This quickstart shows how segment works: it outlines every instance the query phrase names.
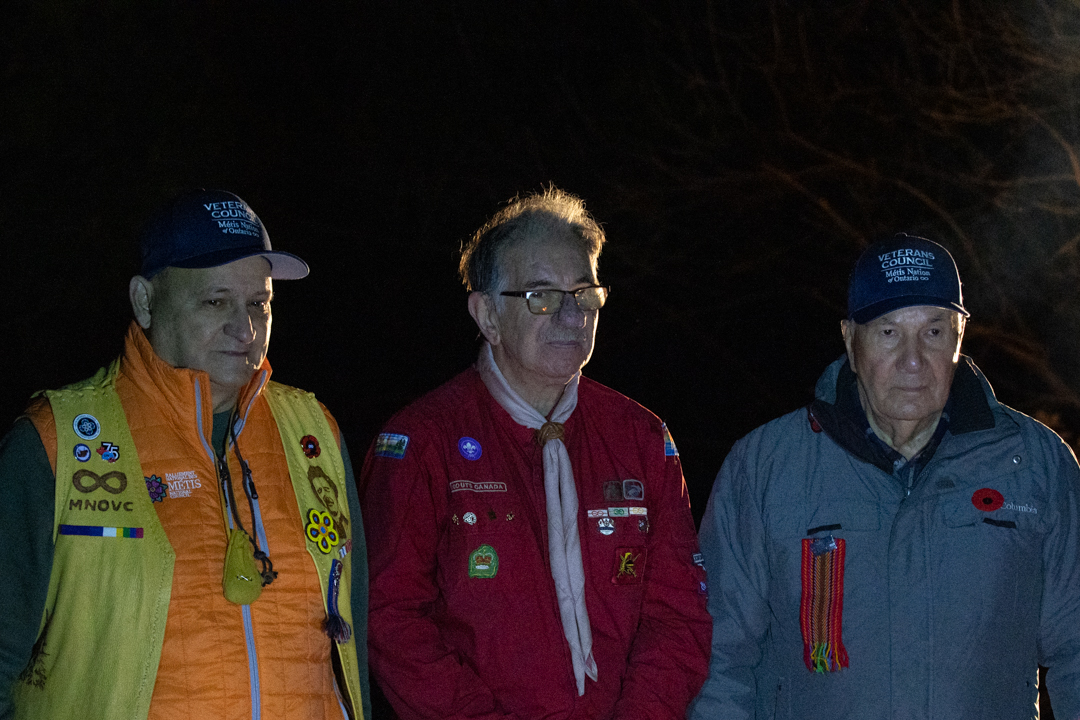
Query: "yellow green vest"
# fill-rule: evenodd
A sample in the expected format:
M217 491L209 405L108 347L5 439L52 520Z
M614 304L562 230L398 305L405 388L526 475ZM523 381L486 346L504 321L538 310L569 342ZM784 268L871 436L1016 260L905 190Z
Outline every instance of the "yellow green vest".
M54 416L59 450L75 447L74 453L57 451L52 572L35 655L50 680L42 687L17 682L13 690L15 718L30 720L145 720L148 714L165 631L175 555L151 501L133 439L115 385L118 361L86 381L46 393ZM307 478L313 463L304 454L300 438L313 431L321 437L333 436L328 420L312 394L269 381L264 392L282 438L294 492L307 537L306 547L317 568L325 610L334 581L337 586L337 612L348 628L354 627L351 612L351 560L332 541L325 518L307 509L321 506ZM363 717L355 634L342 632L336 642L347 698L357 717ZM322 452L319 464L321 474L336 485L340 498L346 497L344 464L339 452ZM111 443L101 443L99 436L108 437L121 452L110 463L86 462L79 454L95 453L104 458ZM93 510L94 525L68 523L69 509L78 509L84 524L87 510ZM347 502L340 509L348 517Z

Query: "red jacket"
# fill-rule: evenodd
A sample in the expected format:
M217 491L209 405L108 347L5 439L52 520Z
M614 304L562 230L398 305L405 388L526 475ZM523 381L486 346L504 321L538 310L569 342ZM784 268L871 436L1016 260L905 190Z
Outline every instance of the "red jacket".
M580 507L578 519L598 681L586 680L585 695L578 696L549 566L541 448L533 440L533 431L514 422L490 395L475 369L470 369L393 417L367 454L361 480L364 520L368 535L370 582L370 666L401 718L681 718L707 674L711 631L697 541L677 452L660 419L629 399L586 378L580 381L578 406L565 425L565 443L572 463Z

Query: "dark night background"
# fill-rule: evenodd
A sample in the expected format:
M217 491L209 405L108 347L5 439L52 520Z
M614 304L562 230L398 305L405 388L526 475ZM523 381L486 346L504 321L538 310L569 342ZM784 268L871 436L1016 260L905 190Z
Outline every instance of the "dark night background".
M609 233L600 273L613 289L586 374L636 399L666 420L681 451L696 518L701 515L715 473L732 443L757 425L808 402L818 373L842 351L838 321L844 315L847 273L866 242L899 229L926 235L950 247L960 266L972 319L965 344L1005 402L1048 422L1074 443L1080 426L1080 310L1075 291L1080 265L1080 9L1068 3L985 0L880 3L870 0L575 3L86 2L7 2L0 12L0 210L2 423L15 419L33 391L84 378L117 354L130 315L126 283L137 268L134 234L153 208L179 192L199 186L232 190L248 201L264 221L276 248L297 252L313 267L306 281L278 283L271 357L276 379L314 391L335 412L357 460L391 413L472 363L479 343L456 272L458 245L508 198L551 183L582 196Z

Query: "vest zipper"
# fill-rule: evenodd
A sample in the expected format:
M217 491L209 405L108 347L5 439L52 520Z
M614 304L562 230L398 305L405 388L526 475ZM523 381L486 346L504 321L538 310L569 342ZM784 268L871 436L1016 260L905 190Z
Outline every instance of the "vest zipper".
M244 634L248 660L249 674L250 697L252 712L252 720L261 720L261 700L258 659L256 651L250 605L241 606ZM220 483L225 488L229 477L226 457L219 459L207 440L203 421L201 387L199 379L194 380L195 391L197 428L204 447L214 467ZM226 514L229 530L233 529L233 507L229 500L232 484L228 484L229 492L221 492L223 501L226 505Z
M250 605L241 606L243 618L246 644L249 661L249 682L251 690L252 720L261 720L261 696L259 670L254 637L251 609Z
M256 489L248 465L241 460L244 490L251 503L253 528L258 545L266 555L270 554ZM246 420L256 400L266 385L269 375L265 370L260 373L258 386L252 394L245 408L242 416L238 416L235 424L230 430L226 444L234 437L238 437L246 424Z

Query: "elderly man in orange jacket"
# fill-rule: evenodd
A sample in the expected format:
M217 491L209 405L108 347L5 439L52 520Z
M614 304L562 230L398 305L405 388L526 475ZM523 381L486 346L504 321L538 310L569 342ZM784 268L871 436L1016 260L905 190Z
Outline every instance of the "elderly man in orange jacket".
M349 458L334 418L309 394L271 381L266 357L271 324L272 280L304 278L309 269L298 257L273 250L261 221L241 198L223 191L200 191L181 196L155 216L142 235L142 270L129 284L134 315L120 359L90 379L38 397L0 444L0 523L8 538L0 548L0 718L134 719L153 718L359 718L366 714L366 573L364 539Z

